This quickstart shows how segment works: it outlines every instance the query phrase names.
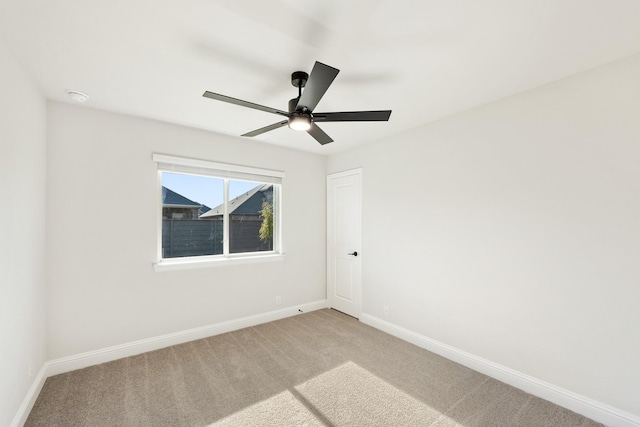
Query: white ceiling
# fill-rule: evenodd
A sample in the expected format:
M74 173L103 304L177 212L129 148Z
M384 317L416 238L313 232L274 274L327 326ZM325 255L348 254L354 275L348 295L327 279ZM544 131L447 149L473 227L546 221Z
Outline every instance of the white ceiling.
M234 136L280 121L281 117L201 97L206 90L285 110L297 91L290 83L290 73L297 70L310 71L316 60L342 70L315 110L334 111L393 109L389 123L324 123L320 126L336 141L323 147L308 135L284 127L253 139L316 153L331 154L407 130L426 123L510 95L640 52L640 0L326 0L322 1L264 0L227 1L211 0L0 0L0 33L49 100L69 102L65 89L81 90L92 96L86 106L196 127Z

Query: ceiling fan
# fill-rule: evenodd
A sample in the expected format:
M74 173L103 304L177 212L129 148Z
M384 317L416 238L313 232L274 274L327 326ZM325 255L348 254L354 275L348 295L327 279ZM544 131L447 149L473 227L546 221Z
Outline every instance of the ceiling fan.
M305 131L323 145L334 141L315 122L323 122L380 121L388 121L392 110L335 112L313 113L315 108L339 72L337 69L316 61L310 75L302 71L292 72L291 81L292 85L298 88L298 97L290 100L286 111L264 106L208 91L204 92L203 96L208 98L267 112L283 116L287 119L244 134L241 136L253 137L286 125L295 130Z

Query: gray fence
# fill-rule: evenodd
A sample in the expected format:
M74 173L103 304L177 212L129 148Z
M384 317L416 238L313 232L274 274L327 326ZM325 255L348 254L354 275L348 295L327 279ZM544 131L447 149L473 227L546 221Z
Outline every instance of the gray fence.
M177 220L165 219L162 225L162 244L163 258L169 258L223 254L223 220ZM230 224L230 253L238 253L271 250L271 241L263 242L258 235L262 220L231 219Z

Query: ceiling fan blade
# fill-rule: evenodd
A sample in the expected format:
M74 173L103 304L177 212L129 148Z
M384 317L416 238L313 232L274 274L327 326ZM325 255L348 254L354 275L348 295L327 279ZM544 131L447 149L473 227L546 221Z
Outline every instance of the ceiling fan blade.
M311 126L311 127L307 132L322 145L324 145L333 142L333 139L326 134L323 130L314 123L312 121Z
M289 113L281 110L269 107L264 106L246 101L208 91L203 92L203 97L204 97L225 102L245 107L285 116L289 117Z
M253 137L281 127L288 124L288 120L287 120L280 122L270 125L264 127L244 134L240 136L250 137Z
M314 109L325 93L339 72L339 70L324 64L316 61L307 81L303 92L297 104L296 109L298 110L306 107L310 112Z
M381 110L379 111L362 111L340 112L316 113L313 114L313 120L319 122L334 122L357 121L388 121L392 110Z

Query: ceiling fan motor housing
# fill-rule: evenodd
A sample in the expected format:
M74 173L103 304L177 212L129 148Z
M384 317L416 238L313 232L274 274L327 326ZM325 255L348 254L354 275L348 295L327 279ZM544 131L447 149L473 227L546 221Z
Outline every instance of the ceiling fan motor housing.
M288 105L288 112L293 114L294 113L299 113L303 115L307 115L309 116L311 115L309 110L305 107L298 107L297 103L298 105L299 98L294 98L289 100Z
M288 120L289 128L296 130L308 130L311 125L312 119L312 114L304 107L301 109L296 109L299 99L300 98L294 98L289 101L288 106L288 110L291 115Z

